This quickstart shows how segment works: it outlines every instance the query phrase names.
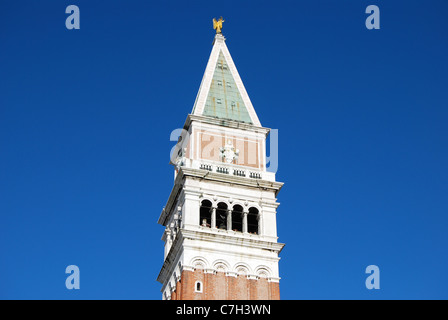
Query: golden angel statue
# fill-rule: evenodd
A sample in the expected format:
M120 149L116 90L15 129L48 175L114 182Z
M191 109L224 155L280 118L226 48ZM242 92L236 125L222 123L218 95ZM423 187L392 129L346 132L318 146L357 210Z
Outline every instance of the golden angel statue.
M221 32L222 28L222 24L225 20L221 17L220 18L218 21L214 18L213 19L213 27L216 31L217 34L223 33Z

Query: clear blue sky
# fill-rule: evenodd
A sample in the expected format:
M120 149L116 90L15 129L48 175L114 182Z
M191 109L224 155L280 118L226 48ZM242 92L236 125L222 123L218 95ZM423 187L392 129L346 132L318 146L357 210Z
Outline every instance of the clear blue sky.
M279 241L286 243L280 263L282 299L448 299L448 234L448 80L448 1L322 1L25 1L1 1L0 10L0 299L161 299L160 284L156 281L163 259L162 227L156 222L173 186L173 169L168 163L173 142L168 139L172 130L182 126L193 105L211 49L214 34L211 19L222 15L226 20L223 31L228 46L263 126L279 129L279 164L277 179L286 184L279 194L278 225ZM77 264L81 271L81 290L65 289L65 266ZM381 290L365 289L365 268L372 263L381 269ZM81 10L81 30L65 29L65 8L74 3ZM381 30L367 30L365 8L372 3L381 9Z

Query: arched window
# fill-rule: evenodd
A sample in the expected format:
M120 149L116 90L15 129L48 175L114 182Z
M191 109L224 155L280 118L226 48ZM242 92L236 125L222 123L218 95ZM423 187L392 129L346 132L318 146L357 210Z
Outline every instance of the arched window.
M195 284L195 292L201 293L203 292L202 283L201 281L196 281Z
M232 230L240 232L244 231L243 230L243 207L239 205L235 205L233 208L232 215Z
M259 212L257 208L252 207L248 209L250 210L249 211L247 219L248 225L248 232L254 234L259 234L259 228L258 224L259 216Z
M220 229L227 229L227 206L226 204L221 202L222 203L218 203L216 211L216 227Z
M200 218L199 222L201 226L208 227L212 226L211 225L211 211L212 203L208 200L204 200L201 202L200 213Z

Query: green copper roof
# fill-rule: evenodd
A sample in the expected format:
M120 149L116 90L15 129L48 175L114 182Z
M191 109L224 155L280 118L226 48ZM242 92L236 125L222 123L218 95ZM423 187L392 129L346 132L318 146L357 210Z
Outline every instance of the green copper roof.
M252 124L252 121L231 73L222 52L220 52L214 73L210 89L208 95L203 113L204 116L207 116L244 122Z

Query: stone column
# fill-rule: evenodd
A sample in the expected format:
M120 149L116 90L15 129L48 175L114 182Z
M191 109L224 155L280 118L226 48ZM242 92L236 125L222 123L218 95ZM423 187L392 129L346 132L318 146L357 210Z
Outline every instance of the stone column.
M211 211L211 228L216 228L216 211L217 207L216 206L212 206Z
M172 233L169 227L166 227L165 232L166 241L165 250L165 259L168 254L171 248L172 242L173 242Z
M248 231L248 223L247 219L248 211L247 212L245 208L243 212L242 215L243 213L242 229L243 233L247 233Z
M228 209L227 212L227 230L232 230L232 209Z

